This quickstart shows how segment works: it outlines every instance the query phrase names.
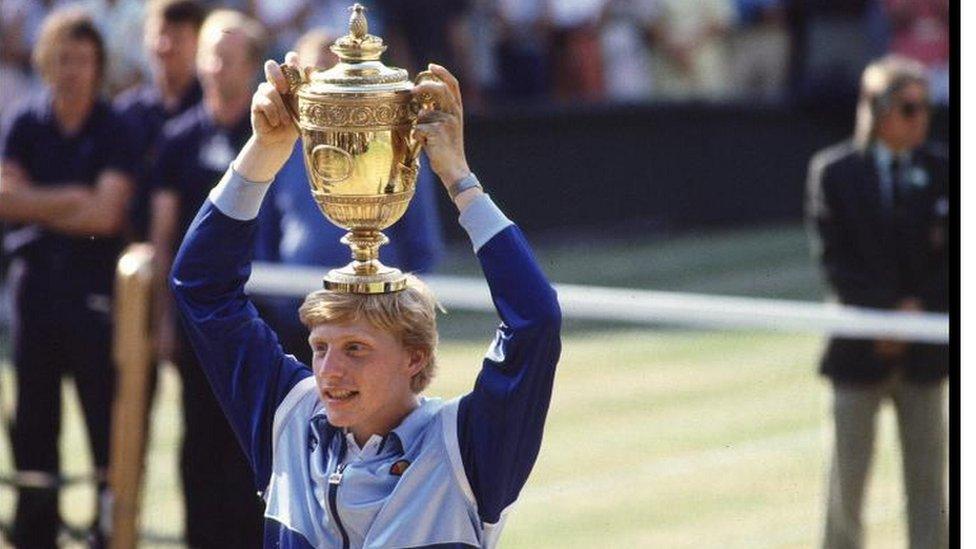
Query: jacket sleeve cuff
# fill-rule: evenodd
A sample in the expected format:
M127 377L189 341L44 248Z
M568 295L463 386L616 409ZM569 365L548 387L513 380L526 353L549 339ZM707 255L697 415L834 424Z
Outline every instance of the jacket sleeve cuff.
M494 236L514 223L506 217L492 200L488 194L482 194L476 198L460 213L459 222L468 234L473 246L475 253Z
M221 180L209 193L209 198L219 211L227 216L240 221L248 221L256 218L260 209L264 197L270 187L271 181L265 182L252 182L245 179L230 166Z

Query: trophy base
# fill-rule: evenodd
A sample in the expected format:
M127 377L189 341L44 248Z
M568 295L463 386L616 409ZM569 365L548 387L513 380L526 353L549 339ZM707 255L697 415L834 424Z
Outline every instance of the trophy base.
M357 274L351 264L340 269L333 269L323 278L323 285L326 290L341 293L368 294L379 294L399 292L407 287L407 277L399 269L387 267L381 265L375 274Z

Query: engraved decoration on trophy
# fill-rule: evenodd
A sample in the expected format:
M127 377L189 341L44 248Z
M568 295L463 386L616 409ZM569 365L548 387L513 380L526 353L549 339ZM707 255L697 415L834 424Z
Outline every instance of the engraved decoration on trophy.
M384 65L379 58L386 48L381 38L369 34L365 8L358 3L352 6L348 34L337 39L330 48L340 61L327 70L308 67L301 71L287 65L280 65L292 91L284 98L301 135L303 155L313 197L327 220L348 231L341 241L352 249L352 262L342 268L330 270L324 279L324 287L333 291L370 294L400 291L406 286L406 277L400 270L380 264L378 257L379 248L390 240L381 232L403 216L414 193L417 177L420 145L412 135L417 115L422 106L433 106L431 98L415 99L411 93L414 86L405 70ZM416 83L437 77L425 70L417 75Z

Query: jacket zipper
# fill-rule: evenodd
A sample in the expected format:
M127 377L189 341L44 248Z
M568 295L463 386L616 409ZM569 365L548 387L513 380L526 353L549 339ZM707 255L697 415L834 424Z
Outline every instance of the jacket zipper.
M337 498L338 489L342 479L343 474L346 464L338 465L335 471L330 475L328 480L329 484L329 488L328 499L331 512L334 521L340 533L342 540L342 549L349 549L349 537L344 527L341 522L338 511Z

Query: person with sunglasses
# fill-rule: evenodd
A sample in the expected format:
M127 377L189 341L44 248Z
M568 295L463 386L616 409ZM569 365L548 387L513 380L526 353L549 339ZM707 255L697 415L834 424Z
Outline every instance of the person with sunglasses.
M807 216L825 278L836 299L845 305L904 311L948 312L946 228L948 213L949 164L945 152L926 142L930 119L928 83L924 66L902 57L889 56L871 63L863 72L854 139L817 153L809 165ZM890 399L895 407L901 441L910 548L948 547L946 483L946 416L945 383L949 369L949 346L890 340L834 338L829 341L821 362L821 371L831 382L834 446L831 453L824 547L863 547L862 503L873 450L878 412L883 402Z

